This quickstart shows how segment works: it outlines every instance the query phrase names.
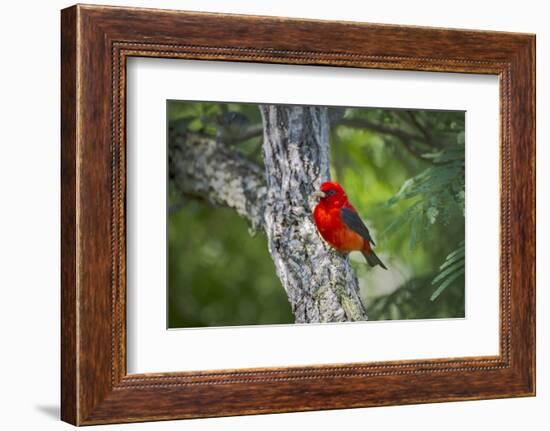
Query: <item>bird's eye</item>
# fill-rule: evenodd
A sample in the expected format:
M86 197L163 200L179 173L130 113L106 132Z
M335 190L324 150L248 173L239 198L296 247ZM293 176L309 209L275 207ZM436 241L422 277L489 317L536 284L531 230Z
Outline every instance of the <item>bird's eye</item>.
M336 193L334 189L329 189L326 193L327 196L331 196L335 194Z

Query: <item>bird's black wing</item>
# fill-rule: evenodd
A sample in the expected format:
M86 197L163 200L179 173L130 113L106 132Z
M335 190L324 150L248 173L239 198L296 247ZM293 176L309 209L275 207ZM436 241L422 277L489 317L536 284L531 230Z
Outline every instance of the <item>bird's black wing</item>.
M340 214L342 219L346 226L357 233L362 237L370 242L375 245L373 240L368 229L359 216L355 211L349 208L340 208Z

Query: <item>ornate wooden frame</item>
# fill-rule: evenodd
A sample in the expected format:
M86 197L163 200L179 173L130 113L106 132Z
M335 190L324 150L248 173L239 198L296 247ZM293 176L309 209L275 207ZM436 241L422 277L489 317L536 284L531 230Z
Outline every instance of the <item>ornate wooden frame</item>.
M230 15L79 5L62 10L61 44L62 48L62 326L61 419L76 425L358 407L535 395L535 35ZM279 368L127 375L125 356L125 67L128 56L136 56L351 67L492 74L500 76L501 136L501 201L500 352L499 356Z

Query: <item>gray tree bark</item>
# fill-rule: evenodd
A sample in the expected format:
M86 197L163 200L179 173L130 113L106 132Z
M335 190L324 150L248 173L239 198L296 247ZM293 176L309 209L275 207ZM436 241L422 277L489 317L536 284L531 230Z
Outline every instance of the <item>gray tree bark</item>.
M236 152L216 140L189 135L171 136L169 150L169 174L178 189L182 194L206 201L215 206L225 206L235 209L239 215L247 219L253 231L263 228L263 215L266 193L264 174L258 165L247 160Z
M278 275L287 294L297 323L351 321L366 320L367 316L359 296L358 283L348 259L330 248L319 236L312 219L312 209L316 203L310 199L312 193L325 181L329 179L329 122L327 108L318 107L281 106L268 105L260 107L264 126L264 141L263 146L266 175L267 193L264 212L264 229L268 238L268 246Z
M348 259L331 248L319 237L312 219L312 211L316 202L310 200L311 194L324 181L329 179L329 120L326 108L266 105L260 107L264 131L263 151L265 166L265 173L254 163L244 158L227 146L213 139L184 135L170 137L169 174L179 191L185 195L205 200L214 205L231 207L248 220L252 230L263 229L267 236L269 250L278 276L286 292L297 323L352 321L367 320L367 315L359 296L358 283Z

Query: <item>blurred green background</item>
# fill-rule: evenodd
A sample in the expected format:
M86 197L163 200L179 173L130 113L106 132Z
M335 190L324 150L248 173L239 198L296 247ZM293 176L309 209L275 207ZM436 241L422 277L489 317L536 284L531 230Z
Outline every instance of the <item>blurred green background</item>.
M331 177L343 185L350 199L368 226L377 244L376 251L389 270L368 267L360 253L351 253L351 259L360 283L361 295L370 320L416 319L464 317L464 196L465 155L464 146L465 112L335 107L328 110L331 120ZM188 327L294 323L293 317L284 291L275 273L264 233L250 234L246 221L230 209L209 207L206 203L181 196L169 180L168 239L168 327L173 328ZM261 166L261 118L257 105L170 101L167 106L169 139L184 133L212 136Z

